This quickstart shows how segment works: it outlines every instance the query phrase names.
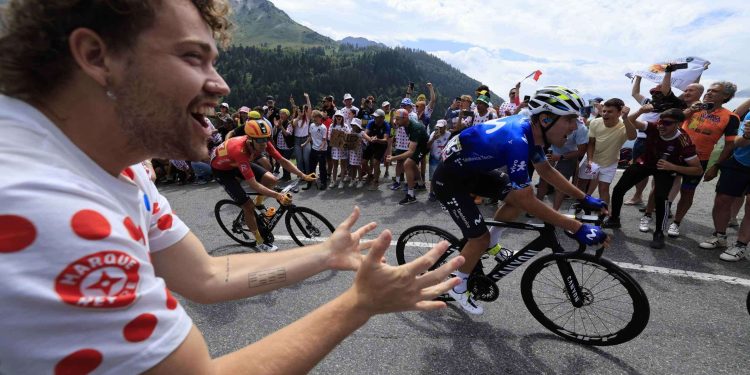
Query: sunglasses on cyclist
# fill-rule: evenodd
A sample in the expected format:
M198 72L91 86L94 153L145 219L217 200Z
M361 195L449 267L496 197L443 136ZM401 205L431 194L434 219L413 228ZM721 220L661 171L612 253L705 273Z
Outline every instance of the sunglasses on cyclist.
M269 142L269 138L256 138L252 140L257 143L264 144Z

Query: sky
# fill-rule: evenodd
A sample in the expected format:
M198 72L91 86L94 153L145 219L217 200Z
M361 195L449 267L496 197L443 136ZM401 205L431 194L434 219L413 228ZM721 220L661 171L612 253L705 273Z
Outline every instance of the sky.
M335 40L348 36L363 37L392 47L401 46L425 50L485 84L506 100L510 88L533 71L540 70L544 73L538 82L528 79L522 83L521 95L529 95L542 86L557 84L578 89L582 94L607 98L619 97L632 106L637 106L630 95L632 83L624 74L629 71L645 68L651 64L689 56L698 56L711 62L709 69L704 72L701 82L707 84L720 80L726 80L736 83L740 91L750 89L750 75L748 71L750 39L750 11L745 0L679 1L557 1L528 0L520 2L493 0L464 0L458 1L424 0L317 0L312 2L296 0L271 0L297 22ZM727 107L732 109L745 99L731 100ZM653 85L644 81L643 92Z

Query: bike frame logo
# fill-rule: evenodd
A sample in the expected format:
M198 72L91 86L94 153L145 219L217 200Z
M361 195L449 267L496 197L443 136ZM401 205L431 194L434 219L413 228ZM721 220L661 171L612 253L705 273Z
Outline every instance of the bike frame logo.
M85 256L68 265L57 277L55 281L55 290L62 301L70 305L89 308L118 308L130 305L137 299L136 293L139 282L139 273L140 263L130 255L124 252L113 250L106 250Z

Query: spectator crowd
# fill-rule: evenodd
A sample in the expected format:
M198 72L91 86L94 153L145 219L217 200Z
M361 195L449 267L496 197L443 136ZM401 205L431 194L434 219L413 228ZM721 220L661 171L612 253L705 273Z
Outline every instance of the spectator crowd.
M676 68L668 64L663 82L641 94L641 77L635 77L631 94L641 107L630 110L621 98L593 98L579 119L578 128L568 136L565 146L545 148L548 160L561 174L589 194L596 193L610 205L610 215L603 226L615 229L631 224L619 222L622 205L639 206L643 215L636 225L642 233L653 231L652 248L664 248L666 239L680 237L680 225L691 208L696 191L704 181L718 178L712 216L714 229L699 246L704 249L720 249L722 261L739 261L750 255L746 250L750 237L750 221L737 222L737 215L750 188L750 131L745 125L749 119L750 100L731 111L723 106L736 95L737 85L726 81L711 83L707 88L697 82L690 85L679 96L672 91L671 74ZM441 152L451 137L474 125L509 116L528 115L528 95L521 100L521 82L508 91L508 100L493 105L489 87L482 85L472 93L455 97L439 118L435 115L436 92L431 83L425 83L426 93L416 95L411 82L402 98L394 106L388 100L378 103L372 94L362 98L356 107L353 95L345 92L339 105L334 95L324 96L315 106L307 93L301 107L289 96L290 108L278 108L274 96L267 96L265 104L254 106L241 105L235 112L228 103L222 103L212 120L214 134L209 146L211 150L227 139L244 134L244 125L248 120L264 121L273 129L272 143L285 158L295 160L298 169L304 173L317 173L317 181L302 183L302 189L356 189L406 191L400 205L417 203L416 192L429 190L429 181L441 159ZM213 180L209 161L152 160L159 183L204 184ZM551 194L550 205L559 211L566 197L539 178L536 197L543 200ZM291 180L291 175L271 158L268 167L283 183ZM709 164L712 153L723 137L725 145L718 157ZM727 227L740 227L734 244L727 237ZM497 204L497 201L476 197L475 204ZM635 141L631 150L622 148L627 141ZM642 195L651 178L650 195ZM625 169L613 188L618 169ZM631 199L625 201L625 194L634 189ZM430 192L426 201L435 202L435 196Z

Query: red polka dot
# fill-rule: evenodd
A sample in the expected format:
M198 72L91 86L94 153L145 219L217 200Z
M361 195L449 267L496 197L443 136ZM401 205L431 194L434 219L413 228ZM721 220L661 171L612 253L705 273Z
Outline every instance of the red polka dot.
M156 316L148 313L144 313L135 318L124 327L123 334L126 340L130 342L140 342L149 338L153 333L156 327L158 321Z
M83 209L74 214L71 220L71 225L74 232L79 236L85 239L92 240L100 240L109 236L111 232L111 227L106 218L95 210Z
M125 227L128 231L130 235L136 242L140 242L144 237L144 235L141 228L135 225L133 221L130 217L126 217L123 223Z
M178 302L173 296L169 290L170 289L165 288L166 292L167 299L166 301L166 305L169 310L173 310L177 308L178 304Z
M154 202L153 205L152 213L155 215L159 213L160 211L160 210L158 202Z
M71 354L62 359L55 367L55 375L72 374L87 374L95 370L102 362L103 356L99 351L92 349L82 349Z
M27 219L20 216L12 215L0 215L0 253L8 253L20 251L26 248L33 243L36 238L36 230L32 222Z
M158 219L157 224L158 228L162 230L167 230L171 228L173 219L171 214L166 214L164 215Z
M129 167L125 169L120 173L133 180L135 179L135 175L133 171L130 167Z

